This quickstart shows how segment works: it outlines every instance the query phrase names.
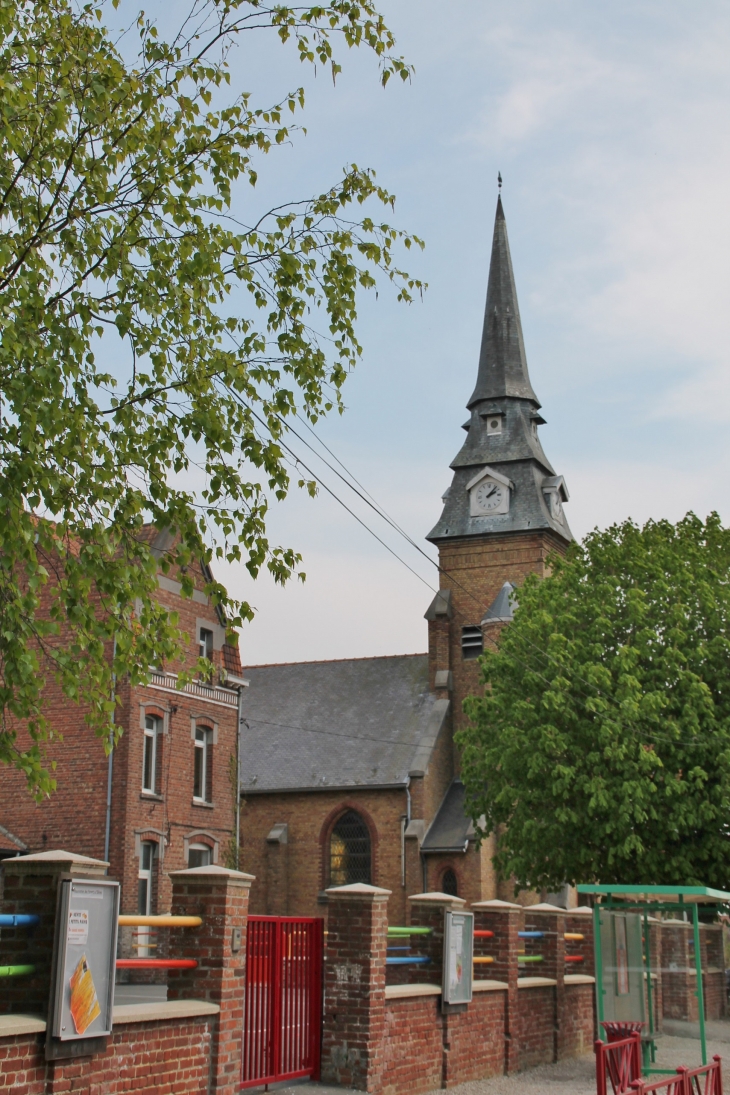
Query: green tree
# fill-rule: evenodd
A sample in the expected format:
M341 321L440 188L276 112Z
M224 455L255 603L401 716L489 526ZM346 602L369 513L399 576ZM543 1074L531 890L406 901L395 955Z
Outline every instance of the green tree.
M555 557L551 576L542 581L530 576L521 588L514 620L482 661L485 692L466 701L471 726L461 734L464 778L473 816L480 819L480 833L499 833L497 864L502 877L514 876L519 886L554 888L565 882L684 883L728 887L730 873L730 534L715 513L704 523L691 514L676 525L663 521L638 527L630 521L589 535L582 545L573 545L564 559Z
M422 285L396 266L395 249L415 240L359 208L369 199L388 208L394 201L370 171L351 165L336 184L317 196L245 218L246 190L231 215L232 188L255 181L258 159L294 137L291 120L305 104L301 88L271 106L255 102L250 92L228 92L227 49L267 32L294 46L301 60L340 71L334 47L366 47L375 53L383 84L392 74L408 79L409 67L393 53L394 39L370 0L342 0L294 6L251 0L200 0L169 43L141 15L126 35L113 36L105 24L122 14L94 0L82 7L69 0L0 0L0 457L2 465L0 544L0 760L23 769L34 794L47 793L55 784L44 766L44 744L55 732L43 713L43 683L53 673L71 700L84 698L90 728L106 738L112 709L112 674L145 681L149 666L176 658L182 635L155 601L157 563L139 532L144 521L179 532L179 542L162 563L181 570L185 594L193 592L188 566L193 558L241 561L254 578L264 566L281 582L299 569L296 550L270 544L265 531L268 498L285 498L291 481L282 439L288 417L299 413L313 422L341 404L341 387L361 352L355 329L357 294L384 276L406 302ZM226 610L232 627L251 617L250 605L232 603L213 581L207 591ZM31 745L20 748L17 725L30 727ZM130 32L138 43L129 61ZM313 494L316 485L296 479Z

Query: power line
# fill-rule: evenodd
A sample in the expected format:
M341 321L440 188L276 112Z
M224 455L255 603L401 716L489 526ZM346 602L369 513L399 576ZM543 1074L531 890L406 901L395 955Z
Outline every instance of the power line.
M281 723L259 718L250 714L246 716L248 725L262 725L295 730L301 732L341 738L350 741L368 741L378 743L390 744L410 749L423 748L422 744L418 741L409 743L393 739L357 734L356 736L340 733L336 731L327 730L298 725Z
M282 423L352 490L426 559L474 602L481 612L484 608L473 593L459 582L456 576L426 554L419 546L384 509L374 497L318 435L303 417L302 422L312 435L357 486L358 490L326 460L287 422L281 419ZM627 725L624 719L624 714L614 697L602 691L599 687L573 671L571 684L574 696L582 698L584 708L590 697L583 691L576 688L575 682L579 681L588 688L592 689L594 697L602 699L613 707L619 718L618 720L623 729L632 732L633 728ZM691 746L702 744L697 741L682 741L644 733L642 736L659 743ZM553 683L534 666L513 654L516 661L524 668L536 673L549 688ZM543 657L562 668L548 652L524 636L525 641ZM586 712L595 716L596 712Z
M425 553L415 541L395 522L341 461L318 436L306 420L302 420L312 434L360 489L354 486L323 457L286 421L277 415L282 425L292 433L378 515L424 557L432 565L472 600L481 612L484 608L474 594L457 579L455 575ZM296 463L302 466L313 478L328 493L399 562L433 592L438 592L383 540L284 442L278 439ZM627 731L634 729L625 723L622 710L613 696L605 693L590 681L573 672L571 684L575 698L582 698L585 704L590 698L586 693L574 686L576 680L593 690L593 695L602 699L613 706L619 717L619 724ZM513 654L514 659L524 668L534 673L550 688L553 682L542 674L539 669ZM525 637L525 641L543 657L562 668L548 652ZM264 429L268 431L268 426L253 409L248 407L252 414ZM645 734L649 739L674 745L673 740ZM700 742L676 742L676 744L693 745ZM390 739L371 739L386 742ZM596 712L585 711L591 716Z
M438 592L404 560L380 537L318 476L312 470L282 439L277 441L285 448L295 462L299 465L336 501L398 561L434 593ZM268 431L268 426L249 405L250 412L264 429Z

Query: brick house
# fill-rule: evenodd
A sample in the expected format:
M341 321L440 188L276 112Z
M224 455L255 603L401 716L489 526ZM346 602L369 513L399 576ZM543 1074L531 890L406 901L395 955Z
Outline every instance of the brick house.
M329 885L362 881L392 890L388 912L391 922L404 922L407 894L440 890L472 901L512 897L511 886L498 887L492 868L493 842L476 847L472 825L466 814L454 734L464 723L463 700L479 687L478 656L513 616L514 592L529 573L545 574L550 553L563 552L572 538L563 510L568 488L545 456L537 430L544 421L529 376L501 197L497 203L477 384L468 404L467 438L452 464L453 481L443 497L443 514L427 539L439 548L440 588L428 609L428 654L249 667L250 687L242 697L242 837L245 868L257 877L251 892L252 913L316 915Z
M210 574L200 564L194 574L195 589L191 600L181 596L181 586L171 575L158 574L160 603L179 614L180 625L190 638L186 659L188 667L202 654L214 663L212 684L194 681L178 692L174 675L163 670L154 672L148 686L132 687L127 680L118 682L116 691L121 701L114 719L124 731L110 759L84 722L84 707L67 700L49 673L45 693L47 715L65 740L49 744L49 758L56 760L57 789L48 801L33 803L20 773L0 765L0 858L58 847L110 863L110 874L121 881L121 909L129 913L169 910L171 897L170 871L224 860L235 832L236 797L231 762L235 765L240 679L238 649L226 643L225 621L203 591ZM171 533L146 526L141 532L159 558L171 546Z

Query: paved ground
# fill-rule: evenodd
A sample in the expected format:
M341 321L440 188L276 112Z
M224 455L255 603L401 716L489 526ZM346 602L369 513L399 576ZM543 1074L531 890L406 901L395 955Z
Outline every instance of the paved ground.
M522 1073L463 1084L449 1090L449 1095L595 1095L596 1089L594 1056L592 1052L583 1056L554 1064L540 1066ZM680 1063L694 1068L701 1064L700 1044L692 1035L691 1026L687 1024L682 1036L664 1036L658 1043L657 1067L676 1068ZM708 1024L707 1052L709 1061L717 1053L730 1064L730 1050L727 1023ZM306 1083L306 1095L350 1095L347 1089L319 1084ZM302 1085L281 1086L276 1089L277 1095L305 1095Z

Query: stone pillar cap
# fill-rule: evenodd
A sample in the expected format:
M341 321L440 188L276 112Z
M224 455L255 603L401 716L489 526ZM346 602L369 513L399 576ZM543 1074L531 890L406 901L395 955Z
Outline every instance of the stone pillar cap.
M330 887L324 891L327 896L331 898L338 898L381 899L389 897L393 891L363 883L353 883L337 887Z
M535 912L542 913L556 913L565 914L569 911L564 908L548 903L539 903L534 905L525 906L525 913L531 913Z
M242 872L212 864L170 872L169 878L184 880L188 879L192 880L208 878L219 880L227 879L249 885L255 880L255 876Z
M580 906L575 908L569 909L567 911L569 915L593 915L593 909L589 906Z
M409 901L421 904L446 905L452 905L459 908L463 907L466 903L465 899L446 894L441 892L436 891L413 895L408 898Z
M48 850L7 859L3 861L3 867L6 872L13 872L19 869L23 871L45 866L62 870L75 874L86 872L97 874L104 874L109 866L108 862L75 853L62 850Z
M514 903L508 902L498 899L493 899L472 903L471 908L478 910L492 910L496 911L513 909L518 910L522 910L524 906Z

